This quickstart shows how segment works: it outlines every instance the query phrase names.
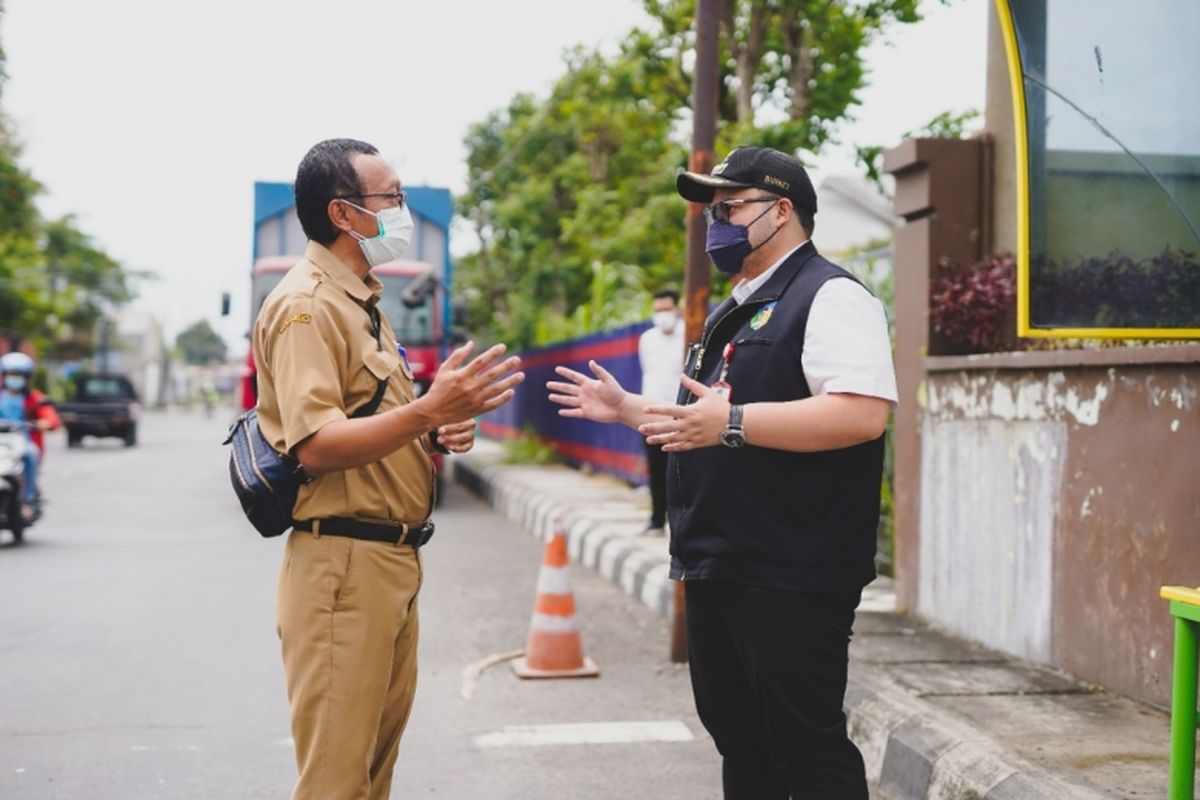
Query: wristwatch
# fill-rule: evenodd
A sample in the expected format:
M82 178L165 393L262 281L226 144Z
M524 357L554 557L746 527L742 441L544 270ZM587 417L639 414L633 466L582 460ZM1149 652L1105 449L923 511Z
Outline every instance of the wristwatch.
M729 418L726 426L719 436L720 441L724 446L732 448L739 448L747 444L742 423L743 405L731 405Z

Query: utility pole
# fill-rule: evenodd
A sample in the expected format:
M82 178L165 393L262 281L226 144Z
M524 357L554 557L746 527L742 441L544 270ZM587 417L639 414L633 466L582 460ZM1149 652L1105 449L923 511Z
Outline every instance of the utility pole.
M707 174L713 168L718 88L718 35L720 0L696 0L696 58L693 79L693 137L688 170ZM685 337L688 345L700 340L708 310L710 294L710 274L709 261L705 251L706 225L700 203L687 203L687 260L685 282ZM677 581L675 585L674 608L671 629L671 660L677 664L688 661L684 609L685 599L684 581Z

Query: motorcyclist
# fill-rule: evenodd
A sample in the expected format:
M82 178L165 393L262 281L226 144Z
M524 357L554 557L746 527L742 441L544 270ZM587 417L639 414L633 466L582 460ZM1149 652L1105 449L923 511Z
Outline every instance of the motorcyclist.
M0 419L27 423L26 436L33 446L27 448L24 457L24 494L22 498L22 514L28 522L34 517L38 498L37 478L40 462L45 453L44 433L60 428L61 422L56 411L43 394L32 386L34 360L26 354L14 351L0 357L0 371L3 375L3 385L0 389Z

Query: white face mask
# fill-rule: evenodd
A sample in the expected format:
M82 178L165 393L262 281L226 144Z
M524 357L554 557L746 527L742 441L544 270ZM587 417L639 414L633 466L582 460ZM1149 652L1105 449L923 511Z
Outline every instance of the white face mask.
M350 234L357 239L364 256L371 267L405 257L408 253L414 226L412 218L407 206L388 208L377 213L348 202L342 201L366 213L376 217L379 231L375 237L365 237L351 229Z
M4 385L10 392L17 393L24 391L28 380L25 377L17 375L6 375L4 378Z
M658 329L664 333L670 333L673 329L678 319L678 314L674 311L657 311L652 314L652 319L653 323Z

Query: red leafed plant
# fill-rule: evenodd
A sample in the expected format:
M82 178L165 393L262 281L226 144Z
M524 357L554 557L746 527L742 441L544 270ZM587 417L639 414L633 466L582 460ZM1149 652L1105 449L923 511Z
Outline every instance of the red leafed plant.
M934 281L930 301L930 319L934 330L959 352L970 353L994 352L1010 349L1015 342L1015 261L1011 253L988 256L983 262L965 264L943 257L939 262L939 277Z

